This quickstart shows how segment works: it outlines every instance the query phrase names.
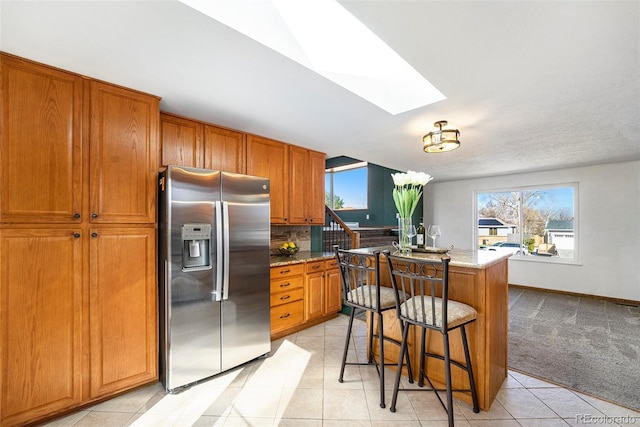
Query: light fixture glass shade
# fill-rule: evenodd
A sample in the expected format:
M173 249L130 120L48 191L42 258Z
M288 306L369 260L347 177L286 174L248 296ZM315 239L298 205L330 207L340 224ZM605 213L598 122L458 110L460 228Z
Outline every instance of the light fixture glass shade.
M457 129L450 130L448 129L442 130L442 126L446 125L447 121L440 121L433 124L439 128L439 130L433 131L423 136L423 140L424 144L423 149L426 153L435 153L452 151L460 146L460 141L458 140L460 133Z

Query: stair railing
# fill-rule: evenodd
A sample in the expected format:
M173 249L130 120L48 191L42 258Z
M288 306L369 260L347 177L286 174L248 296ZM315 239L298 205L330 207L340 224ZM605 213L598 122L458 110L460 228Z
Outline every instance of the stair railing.
M337 245L342 249L356 249L360 247L360 233L352 230L344 223L332 209L325 205L325 225L323 229L323 234L322 247L323 251L333 251L333 246Z

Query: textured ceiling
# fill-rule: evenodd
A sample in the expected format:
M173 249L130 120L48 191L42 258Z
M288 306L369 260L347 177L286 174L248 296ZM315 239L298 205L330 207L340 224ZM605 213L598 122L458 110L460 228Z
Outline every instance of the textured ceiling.
M225 26L176 1L110 1L104 2L0 1L0 50L163 97L162 110L324 151L330 157L345 155L399 170L411 169L430 173L439 181L640 159L640 1L344 1L340 2L447 96L447 100L393 116L309 70ZM446 120L461 132L461 148L450 153L426 155L422 151L421 136L432 130L436 120Z

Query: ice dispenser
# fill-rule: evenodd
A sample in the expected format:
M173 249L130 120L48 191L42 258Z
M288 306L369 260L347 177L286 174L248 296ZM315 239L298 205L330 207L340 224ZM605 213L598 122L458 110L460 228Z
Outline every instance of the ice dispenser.
M212 268L210 252L211 234L211 224L183 224L181 232L182 240L183 256L182 271L192 271Z

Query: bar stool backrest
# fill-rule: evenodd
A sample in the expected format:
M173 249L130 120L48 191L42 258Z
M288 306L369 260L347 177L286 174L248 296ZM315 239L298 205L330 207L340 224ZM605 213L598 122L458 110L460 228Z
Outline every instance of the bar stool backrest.
M381 303L380 290L380 251L375 251L371 254L339 249L336 245L334 249L338 263L341 276L343 303L348 306L359 308L375 312L379 312L384 304Z
M439 260L410 258L392 255L387 251L383 252L388 265L392 286L396 295L396 310L400 319L407 322L443 332L448 328L447 321L441 321L448 318L448 274L450 257L444 256ZM404 300L400 295L408 295L408 300Z

